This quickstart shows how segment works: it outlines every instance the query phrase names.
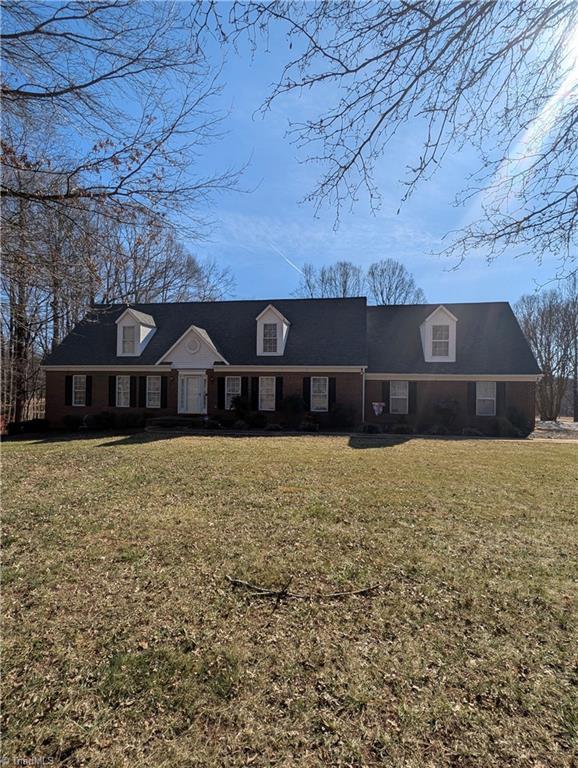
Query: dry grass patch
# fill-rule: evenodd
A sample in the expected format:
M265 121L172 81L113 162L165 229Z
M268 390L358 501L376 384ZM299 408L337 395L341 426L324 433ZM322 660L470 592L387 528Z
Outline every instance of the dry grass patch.
M100 437L43 443L17 442L4 446L3 693L4 755L52 757L66 765L115 766L372 766L501 768L573 765L576 731L573 665L578 447L563 443L420 440L380 441L344 438ZM290 581L295 592L337 591L381 582L377 593L334 601L273 602L230 587L226 574L277 589Z

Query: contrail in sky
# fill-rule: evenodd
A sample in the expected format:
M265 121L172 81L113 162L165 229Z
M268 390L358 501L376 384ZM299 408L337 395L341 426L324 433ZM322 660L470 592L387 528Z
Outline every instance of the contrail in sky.
M273 244L274 243L269 242L270 247L290 266L300 274L303 275L303 271L292 261L288 257L284 255L280 249Z

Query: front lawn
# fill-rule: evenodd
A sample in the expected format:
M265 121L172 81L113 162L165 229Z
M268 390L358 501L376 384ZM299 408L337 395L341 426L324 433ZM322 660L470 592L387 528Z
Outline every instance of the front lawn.
M3 756L53 759L53 765L142 768L391 766L395 768L571 766L577 742L572 673L577 533L578 445L572 443L401 439L397 441L334 437L207 437L95 436L47 442L15 442L4 445L3 690ZM335 600L272 600L231 586L225 575L303 593L356 589L379 583L374 593Z

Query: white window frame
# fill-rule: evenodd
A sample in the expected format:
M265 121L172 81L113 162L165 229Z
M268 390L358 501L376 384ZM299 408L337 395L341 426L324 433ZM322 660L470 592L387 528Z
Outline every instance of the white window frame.
M259 392L258 411L276 411L276 376L261 376L259 379ZM272 383L271 392L263 392L263 385L265 382ZM268 398L269 402L266 402Z
M496 414L497 386L495 381L476 381L476 416L487 417L494 417ZM484 412L480 412L480 402L492 403L491 412L488 413ZM493 394L488 394L487 389L490 384L489 390L493 390ZM479 392L485 387L487 392L483 393Z
M130 375L116 375L115 398L115 406L121 408L130 407Z
M86 375L73 375L72 386L72 405L76 407L82 407L86 406ZM79 390L82 394L81 401L77 401L77 382L80 383L82 382L81 386Z
M279 338L279 330L278 323L274 322L263 322L263 345L262 349L264 354L278 354ZM266 335L268 330L272 328L276 329L274 338ZM274 349L267 348L267 344L274 341Z
M121 354L124 356L133 356L137 355L137 325L121 325ZM133 333L132 346L131 350L126 348L127 343L132 343L125 340L125 333L130 329Z
M450 351L450 328L449 324L443 323L432 324L432 348L431 350L432 358L445 358L449 357ZM435 338L437 328L438 329L445 329L447 334L446 338ZM445 344L445 352L435 352L435 344Z
M242 385L241 376L226 376L225 379L225 401L224 405L226 410L233 410L233 406L232 402L235 397L240 397L242 392ZM229 386L229 382L238 382L238 391L230 391Z
M146 408L161 408L162 386L162 377L159 375L146 376ZM152 389L151 384L154 382L158 382L158 389ZM158 395L158 404L152 401L151 395L154 395L155 401Z
M312 375L310 385L310 410L313 412L327 412L329 403L329 377L313 377ZM314 383L319 381L325 381L325 393L314 393ZM314 396L317 397L324 394L324 403L320 403L314 404Z
M395 415L406 415L409 411L409 382L393 380L394 381L390 381L389 404L389 413ZM397 404L394 408L394 401Z

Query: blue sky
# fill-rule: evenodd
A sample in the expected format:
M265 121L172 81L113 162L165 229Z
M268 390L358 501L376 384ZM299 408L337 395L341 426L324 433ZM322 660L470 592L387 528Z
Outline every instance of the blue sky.
M464 188L468 174L477 170L478 160L472 151L447 156L441 169L430 182L423 184L396 214L404 189L401 183L407 164L415 160L420 148L419 126L411 122L389 147L377 166L376 175L382 195L382 205L377 214L371 213L367 200L360 199L353 211L343 216L338 230L334 230L335 212L325 209L316 218L312 205L299 203L312 188L321 169L306 163L306 153L297 149L285 134L289 119L300 120L316 114L318 94L292 94L277 101L264 117L259 110L289 51L281 37L270 45L271 52L258 51L253 59L244 51L229 54L222 73L223 90L220 107L231 110L225 124L228 132L221 141L208 147L196 171L211 173L216 169L249 163L241 183L246 192L225 194L217 200L211 213L214 224L207 240L193 245L196 255L216 259L220 265L230 267L236 281L235 298L289 297L299 284L299 273L288 262L300 266L307 261L319 266L343 259L364 266L387 256L403 261L431 302L508 300L514 303L521 294L535 290L556 272L556 261L545 257L541 266L527 257L519 259L507 255L488 265L482 255L473 254L458 268L448 259L431 254L440 248L443 236L466 221L472 209L453 207L454 196Z

